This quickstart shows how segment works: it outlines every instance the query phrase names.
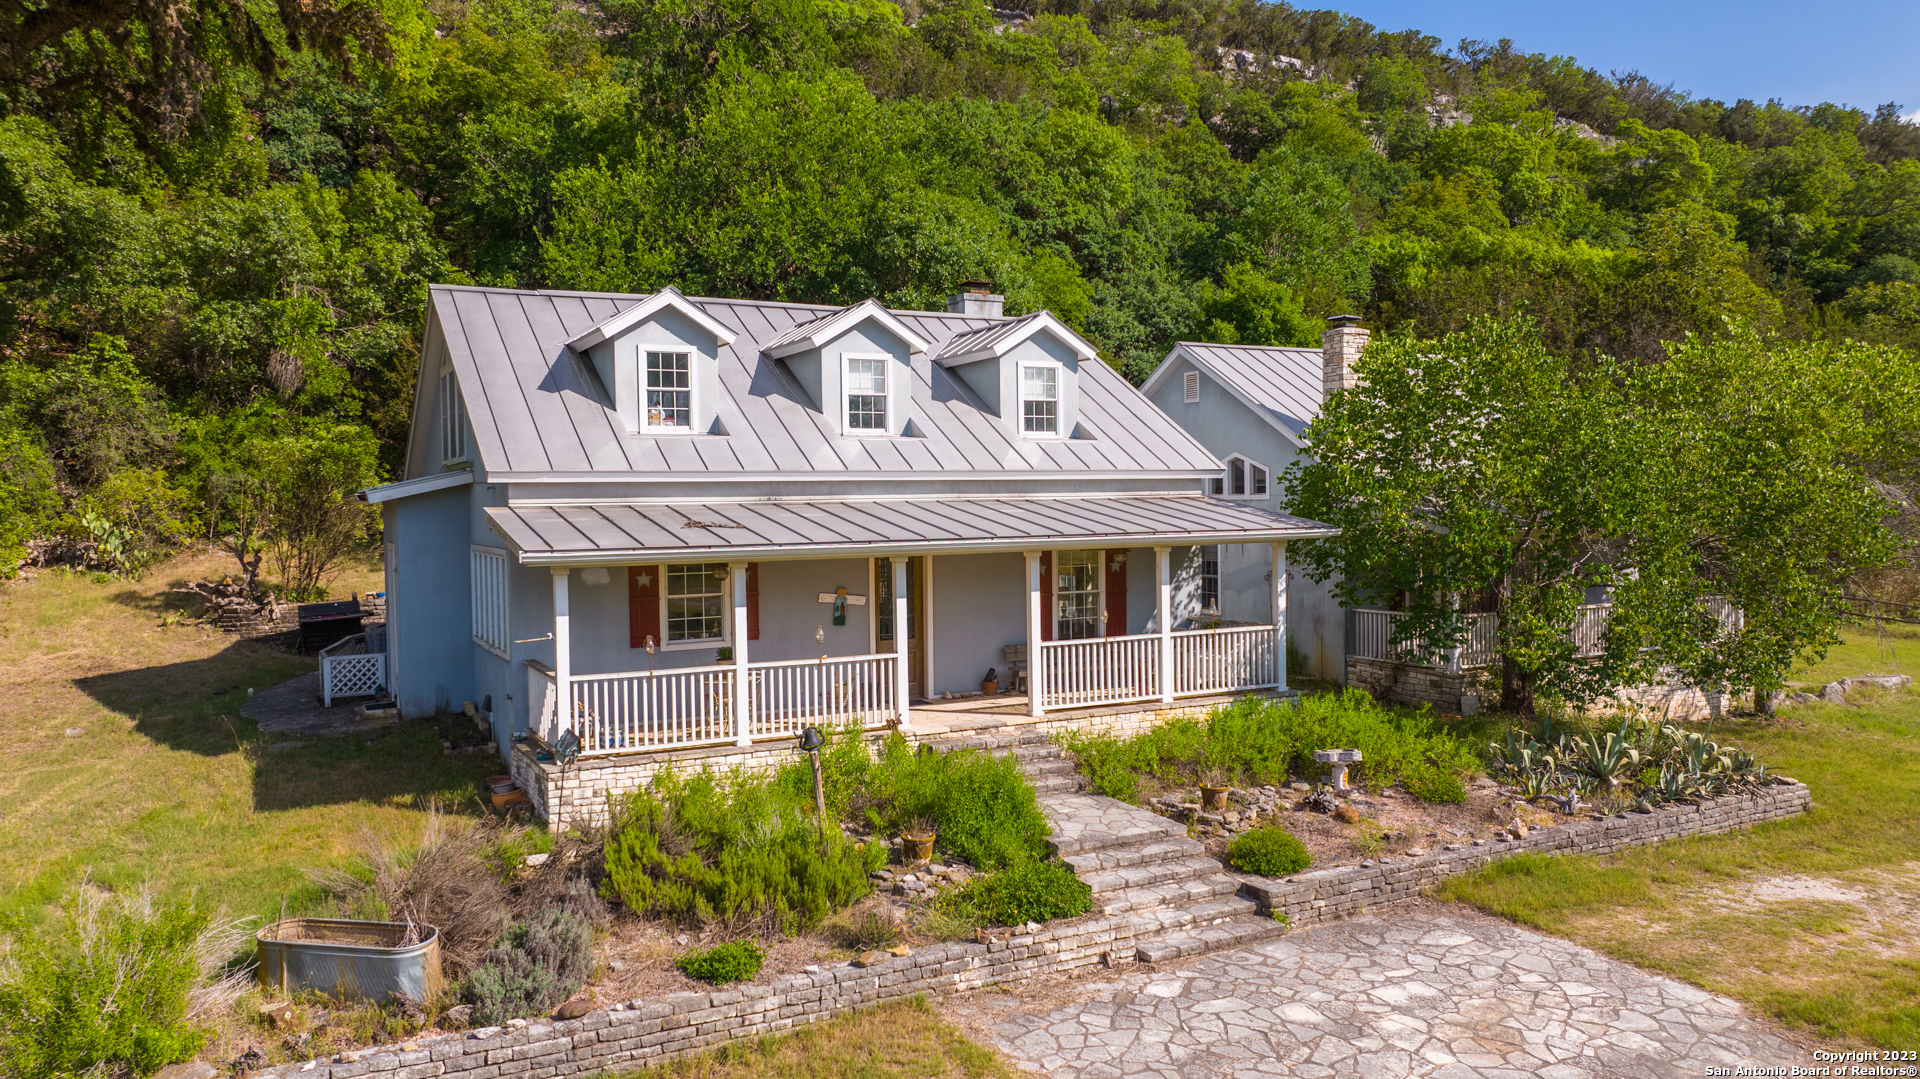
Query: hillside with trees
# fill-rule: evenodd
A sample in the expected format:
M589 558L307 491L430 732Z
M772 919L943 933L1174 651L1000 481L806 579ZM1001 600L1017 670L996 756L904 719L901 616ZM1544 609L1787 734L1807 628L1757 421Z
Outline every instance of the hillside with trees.
M1013 313L1047 307L1085 333L1113 366L1139 382L1176 339L1311 344L1327 314L1360 312L1379 329L1439 337L1484 316L1529 316L1547 350L1576 368L1664 361L1668 343L1741 325L1776 342L1920 344L1920 131L1897 107L1706 101L1638 74L1608 75L1512 46L1385 31L1340 13L1241 0L1040 0L1007 8L914 0L331 0L162 0L139 6L50 0L13 8L0 60L0 569L37 557L132 567L188 537L227 533L260 502L231 494L305 446L328 446L325 474L354 483L390 475L403 449L428 282L723 295L844 304L875 295L894 307L938 308L963 280L993 280Z

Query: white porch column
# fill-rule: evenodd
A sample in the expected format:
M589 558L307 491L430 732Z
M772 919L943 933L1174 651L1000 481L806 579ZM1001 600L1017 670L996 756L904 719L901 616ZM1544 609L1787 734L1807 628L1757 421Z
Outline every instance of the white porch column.
M909 608L908 576L909 556L895 555L890 557L892 579L893 633L896 658L895 679L895 704L901 733L911 733L910 717L911 699L910 681Z
M1272 579L1271 586L1273 621L1275 631L1276 661L1278 676L1278 689L1283 692L1288 688L1287 654L1287 634L1286 541L1277 541L1270 544L1271 551Z
M1172 631L1172 604L1170 546L1154 546L1156 569L1156 623L1159 635L1159 678L1162 702L1173 701L1175 686Z
M1044 715L1041 653L1043 608L1042 601L1041 558L1040 552L1029 551L1025 553L1027 577L1027 651L1029 702L1029 715L1039 717Z
M554 621L555 681L557 694L555 738L574 727L574 720L570 686L571 664L571 649L569 591L569 567L553 566L551 570L553 590Z
M751 746L750 683L748 665L748 635L747 562L730 562L732 606L732 650L734 670L732 705L736 731L736 746L744 748Z

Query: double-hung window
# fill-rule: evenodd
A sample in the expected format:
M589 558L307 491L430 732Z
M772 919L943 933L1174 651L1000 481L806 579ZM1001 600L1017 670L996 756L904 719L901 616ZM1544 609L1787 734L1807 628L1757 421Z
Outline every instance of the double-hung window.
M1101 591L1101 551L1060 551L1055 554L1055 576L1056 639L1065 640L1094 638L1103 635L1100 623Z
M886 358L874 357L848 356L845 361L846 427L849 433L885 433L888 429L887 415L888 375Z
M650 429L690 430L692 426L692 397L690 357L686 352L645 352L645 426Z
M1059 431L1059 368L1049 365L1023 365L1020 370L1021 382L1020 386L1023 432L1029 434L1057 435Z
M451 366L446 366L439 375L438 400L441 422L443 464L449 465L463 462L467 459L465 418L462 396L456 374Z
M664 596L666 643L671 644L717 642L724 638L727 567L725 563L672 565L666 567Z
M1200 594L1199 598L1201 610L1207 614L1218 615L1220 607L1219 568L1219 546L1215 545L1200 546L1200 570L1199 574Z

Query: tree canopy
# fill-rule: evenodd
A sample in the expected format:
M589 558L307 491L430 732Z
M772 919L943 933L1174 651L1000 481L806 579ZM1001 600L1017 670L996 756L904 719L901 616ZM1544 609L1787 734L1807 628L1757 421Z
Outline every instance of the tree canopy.
M1439 338L1482 316L1529 316L1543 349L1575 366L1666 360L1670 341L1719 338L1731 318L1784 342L1920 343L1920 130L1896 108L1715 101L1499 43L1441 43L1339 14L1247 0L1053 0L1008 10L960 0L279 0L81 4L52 0L10 7L0 70L0 461L0 568L17 563L27 538L75 533L90 494L122 473L159 476L193 529L211 519L211 478L231 471L242 444L344 422L370 430L377 467L394 469L404 446L427 282L720 294L798 301L936 307L965 280L993 280L1015 312L1054 309L1136 382L1180 339L1309 345L1325 315L1360 312L1380 327ZM123 519L116 526L158 536L162 525Z

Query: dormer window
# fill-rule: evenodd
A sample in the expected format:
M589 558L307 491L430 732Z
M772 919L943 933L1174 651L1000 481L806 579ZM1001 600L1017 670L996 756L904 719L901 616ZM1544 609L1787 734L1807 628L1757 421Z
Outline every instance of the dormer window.
M1265 499L1268 495L1268 471L1265 466L1236 454L1228 458L1224 476L1211 479L1210 494L1232 498L1254 498Z
M846 401L846 429L849 434L886 434L888 430L888 365L892 358L885 356L848 355L844 359L844 381Z
M645 382L645 420L647 428L658 430L690 430L692 426L692 386L689 354L681 352L649 352L645 354L646 369Z
M1059 434L1059 367L1051 365L1029 364L1021 366L1021 400L1023 431L1028 434L1055 435Z

